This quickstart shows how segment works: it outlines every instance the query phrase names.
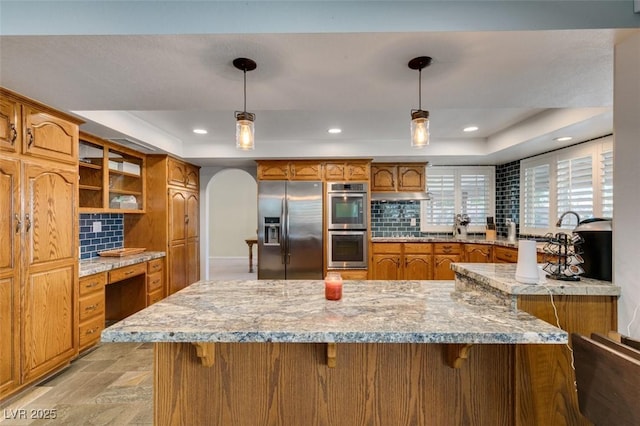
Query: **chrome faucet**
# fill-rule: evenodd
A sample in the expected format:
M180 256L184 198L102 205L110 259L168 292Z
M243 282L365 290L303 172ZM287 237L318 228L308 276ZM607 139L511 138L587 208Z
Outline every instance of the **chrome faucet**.
M569 214L573 214L576 217L577 221L577 226L580 222L580 217L577 212L571 211L567 211L563 213L562 213L558 220L556 224L556 227L561 227L562 223L564 217Z

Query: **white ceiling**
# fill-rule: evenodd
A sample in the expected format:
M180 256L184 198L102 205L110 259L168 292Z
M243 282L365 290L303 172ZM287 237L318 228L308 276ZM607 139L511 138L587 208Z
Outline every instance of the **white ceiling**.
M166 32L153 29L147 34L125 29L114 16L109 21L115 29L109 33L103 20L96 21L101 33L69 23L66 28L39 33L37 25L17 30L7 24L10 15L19 13L4 2L0 50L0 85L80 116L88 122L80 128L105 138L128 138L204 165L249 165L257 158L354 157L393 160L429 161L433 164L499 164L556 148L555 136L573 135L571 144L612 133L613 45L639 29L576 28L570 29L520 30L468 31L453 30L386 31L370 22L351 25L357 32L341 21L337 32L329 27L317 31L318 22L301 13L304 7L319 7L317 1L297 2L293 21L283 24L283 16L261 32L221 31L171 31L172 24L155 9L156 19L164 18ZM242 73L231 65L235 57L249 57L257 62L257 70L247 73L247 110L256 113L256 151L238 152L234 144L234 111L242 109ZM422 107L431 113L432 143L426 148L418 151L409 147L410 109L418 107L418 73L406 67L411 57L429 55L434 63L422 72ZM95 20L91 7L102 2L79 2ZM310 33L286 31L301 27L307 18ZM260 12L268 2L244 2ZM343 128L339 136L326 133L329 127ZM481 129L473 134L461 130L471 124ZM207 136L191 133L195 127L208 129ZM388 2L368 2L379 6Z

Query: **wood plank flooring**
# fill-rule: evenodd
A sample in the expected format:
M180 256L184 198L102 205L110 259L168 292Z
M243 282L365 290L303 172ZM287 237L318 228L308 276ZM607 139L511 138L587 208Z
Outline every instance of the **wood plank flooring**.
M153 345L134 343L103 343L89 353L73 362L70 366L54 377L24 392L14 399L0 407L0 425L5 426L40 425L153 425L152 399L153 377Z

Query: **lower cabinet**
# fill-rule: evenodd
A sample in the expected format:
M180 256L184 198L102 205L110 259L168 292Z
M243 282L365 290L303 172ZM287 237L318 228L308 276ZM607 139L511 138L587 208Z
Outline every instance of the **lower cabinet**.
M353 269L349 270L331 270L327 272L336 272L340 274L343 280L366 280L368 277L368 270L362 270Z
M487 244L464 244L464 261L470 263L493 263L493 253L492 246Z
M427 243L374 243L372 246L372 258L371 279L378 280L425 280L432 279L432 263L431 244Z
M81 351L96 344L99 340L101 331L103 330L105 323L105 287L107 274L105 272L79 278L79 350Z
M79 336L79 350L84 351L98 343L105 324L120 320L150 305L159 301L165 297L165 276L166 270L164 257L142 262L79 278L79 320L78 324Z
M494 255L493 259L494 263L513 263L517 262L518 250L514 248L507 247L495 246L494 249Z
M434 243L433 246L434 256L433 254L434 262L434 273L433 280L451 280L455 279L455 274L450 265L453 263L462 262L463 260L462 244L458 243Z

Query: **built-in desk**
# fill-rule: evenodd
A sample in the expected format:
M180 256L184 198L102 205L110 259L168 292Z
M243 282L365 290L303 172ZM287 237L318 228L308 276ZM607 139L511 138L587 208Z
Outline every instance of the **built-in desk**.
M80 262L79 278L79 351L85 350L98 342L100 335L106 324L110 324L123 319L132 314L162 299L165 293L164 284L164 256L165 252L146 252L139 254L121 257L108 257L92 259Z

